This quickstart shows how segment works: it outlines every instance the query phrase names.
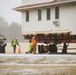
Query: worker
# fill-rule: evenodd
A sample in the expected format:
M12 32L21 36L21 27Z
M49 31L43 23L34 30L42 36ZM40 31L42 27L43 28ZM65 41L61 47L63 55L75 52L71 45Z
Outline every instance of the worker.
M33 54L36 54L36 44L37 46L36 42L35 37L32 37L31 42L33 49Z
M11 43L11 44L13 47L13 52L16 53L16 45L20 46L18 42L18 39L16 37Z
M25 53L32 53L33 49L32 44L30 39L29 41L28 52Z
M69 46L69 42L68 44L64 43L63 46L62 53L67 53L67 47Z

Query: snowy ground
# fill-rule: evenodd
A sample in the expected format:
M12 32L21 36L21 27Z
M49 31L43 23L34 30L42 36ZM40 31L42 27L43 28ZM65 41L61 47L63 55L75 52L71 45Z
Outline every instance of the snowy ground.
M18 45L17 47L16 54L13 54L13 49L11 45L11 43L7 43L5 54L0 54L0 75L76 75L76 53L75 55L76 51L75 49L73 50L68 50L68 53L73 53L75 54L25 54L26 50L27 52L28 46L29 43L20 43L21 54L18 54ZM69 48L76 48L76 44L71 44L70 43ZM58 52L61 52L61 50L58 50ZM38 49L37 52L38 53Z
M76 75L76 55L74 54L0 54L0 75Z

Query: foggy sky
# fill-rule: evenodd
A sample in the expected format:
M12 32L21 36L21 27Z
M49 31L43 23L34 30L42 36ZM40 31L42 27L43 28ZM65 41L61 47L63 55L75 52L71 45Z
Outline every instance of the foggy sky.
M0 0L0 17L3 17L8 23L15 22L22 24L21 23L21 13L13 10L12 9L16 7L21 5L21 1L23 0Z

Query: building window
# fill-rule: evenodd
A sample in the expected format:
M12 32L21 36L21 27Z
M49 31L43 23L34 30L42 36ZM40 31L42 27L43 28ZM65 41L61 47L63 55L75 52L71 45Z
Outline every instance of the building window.
M42 20L41 19L41 11L42 10L38 9L38 21Z
M59 7L55 7L55 19L59 19Z
M50 20L50 10L51 9L47 8L47 20Z
M26 22L30 21L29 20L29 11L26 11Z

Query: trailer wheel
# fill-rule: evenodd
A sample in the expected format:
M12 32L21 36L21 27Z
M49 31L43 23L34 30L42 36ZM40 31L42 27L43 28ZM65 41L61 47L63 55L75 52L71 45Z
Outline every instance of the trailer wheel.
M40 54L40 45L38 45L38 51Z
M38 45L38 52L40 53L44 53L44 46L42 45Z

